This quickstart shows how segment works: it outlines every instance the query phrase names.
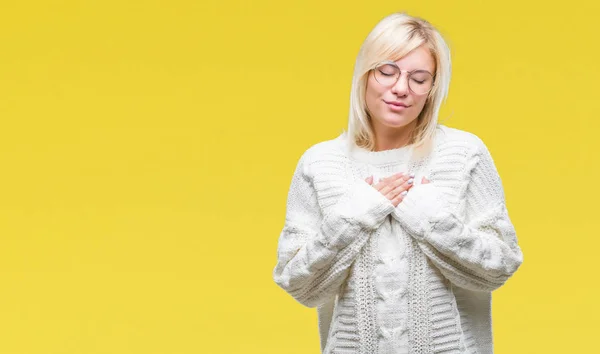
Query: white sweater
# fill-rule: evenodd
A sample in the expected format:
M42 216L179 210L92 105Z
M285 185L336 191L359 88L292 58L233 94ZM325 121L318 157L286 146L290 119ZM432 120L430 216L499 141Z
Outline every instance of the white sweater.
M433 151L422 161L410 162L411 147L374 152L357 147L344 132L336 138L313 145L299 159L288 194L285 223L278 242L277 261L273 274L276 283L304 306L318 308L319 328L322 352L326 354L358 354L493 353L491 313L491 292L504 284L522 264L523 256L507 211L501 179L486 145L475 134L438 124ZM414 186L397 207L364 180L370 175L388 176L397 172L412 172L416 174ZM426 176L432 183L420 184L421 176Z

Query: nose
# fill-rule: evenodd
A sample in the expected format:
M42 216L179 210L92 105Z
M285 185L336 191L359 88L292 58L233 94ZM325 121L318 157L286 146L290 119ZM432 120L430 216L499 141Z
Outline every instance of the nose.
M402 73L401 72L400 76L397 81L392 87L392 92L400 96L404 96L408 94L409 90L408 83L408 75L402 75Z

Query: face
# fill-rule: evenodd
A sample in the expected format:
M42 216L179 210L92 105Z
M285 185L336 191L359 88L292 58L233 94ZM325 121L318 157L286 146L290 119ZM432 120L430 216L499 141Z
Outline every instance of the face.
M385 85L377 81L375 77L375 71L371 71L368 77L365 98L367 107L371 117L373 126L376 132L380 132L391 129L398 130L416 123L416 119L422 110L426 102L427 94L416 94L409 89L408 77L409 73L406 71L423 70L427 70L430 74L435 74L435 63L433 58L428 49L423 46L417 48L396 62L395 63L402 71L398 80L395 84Z

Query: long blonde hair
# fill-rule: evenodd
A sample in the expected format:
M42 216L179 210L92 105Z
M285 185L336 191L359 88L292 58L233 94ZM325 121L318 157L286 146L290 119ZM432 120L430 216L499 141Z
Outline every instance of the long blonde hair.
M396 61L424 44L430 51L436 64L435 77L433 87L419 116L410 141L417 156L423 156L428 152L438 124L438 116L440 107L447 97L451 73L451 64L449 48L441 34L426 20L403 13L394 13L383 18L373 29L362 44L356 60L351 88L348 130L348 135L358 146L372 151L375 145L374 132L369 122L370 118L366 108L365 95L369 72L380 62L384 60Z

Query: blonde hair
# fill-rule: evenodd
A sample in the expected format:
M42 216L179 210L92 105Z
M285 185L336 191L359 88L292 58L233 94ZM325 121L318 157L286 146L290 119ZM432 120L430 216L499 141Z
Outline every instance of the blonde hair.
M380 62L384 60L396 61L422 45L429 49L436 65L434 83L423 108L417 119L417 124L411 136L410 144L413 144L414 153L418 156L422 156L428 153L438 124L438 116L441 105L446 99L451 75L451 64L449 48L441 34L426 20L403 13L394 13L382 19L373 29L362 44L355 64L350 97L350 107L348 127L348 136L358 146L372 151L375 145L374 132L369 122L370 118L366 106L365 98L366 88L369 73Z

